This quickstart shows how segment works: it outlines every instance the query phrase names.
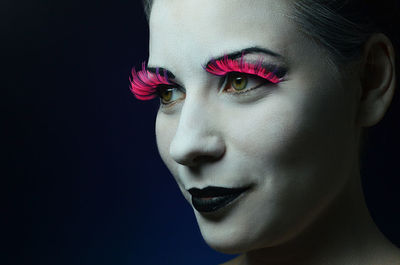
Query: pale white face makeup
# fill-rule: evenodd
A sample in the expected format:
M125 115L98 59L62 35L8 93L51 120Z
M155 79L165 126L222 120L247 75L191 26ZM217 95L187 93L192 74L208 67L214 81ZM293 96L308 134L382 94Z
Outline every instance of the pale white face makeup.
M249 1L227 0L156 0L153 6L150 22L150 55L148 66L166 68L174 74L177 82L186 90L186 97L168 106L160 107L156 122L156 136L160 155L176 180L185 198L191 203L191 196L187 189L214 186L233 188L250 186L250 189L226 207L212 213L201 213L193 209L204 239L214 249L228 253L238 253L260 248L278 245L296 236L342 191L354 169L358 135L355 123L356 111L355 101L356 93L328 61L326 53L302 33L290 18L290 1L259 0ZM255 46L268 49L282 56L278 57L257 53L245 56L248 61L262 56L263 61L285 67L287 71L281 82L275 85L265 85L241 95L236 95L220 92L222 78L206 72L203 67L209 59L228 53Z

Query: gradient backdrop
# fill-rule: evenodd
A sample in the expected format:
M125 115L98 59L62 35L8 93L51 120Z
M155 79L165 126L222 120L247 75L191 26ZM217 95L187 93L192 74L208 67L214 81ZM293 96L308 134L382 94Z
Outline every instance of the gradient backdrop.
M2 60L5 66L2 74L5 96L1 96L2 112L7 114L2 131L2 160L5 164L2 186L3 208L1 216L2 264L73 265L164 265L201 265L218 264L232 257L215 252L204 243L197 226L192 209L187 203L158 155L155 142L154 124L158 103L137 101L129 91L128 78L131 68L140 65L148 56L148 28L139 0L121 1L8 1L0 3ZM371 130L371 138L365 154L363 171L368 204L381 230L400 247L400 221L399 140L399 102L397 93L396 103L382 122Z

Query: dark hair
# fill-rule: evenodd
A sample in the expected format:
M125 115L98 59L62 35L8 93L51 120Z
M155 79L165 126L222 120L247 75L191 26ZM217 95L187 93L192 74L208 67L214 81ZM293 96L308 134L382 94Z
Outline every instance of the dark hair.
M381 1L363 0L298 0L293 2L294 8L293 19L300 25L300 29L322 45L330 52L337 63L344 63L359 58L364 44L372 34L381 32L388 36L391 40L394 46L398 45L399 41L396 29L398 23L393 23L398 19L399 11L399 1L395 0L385 0Z

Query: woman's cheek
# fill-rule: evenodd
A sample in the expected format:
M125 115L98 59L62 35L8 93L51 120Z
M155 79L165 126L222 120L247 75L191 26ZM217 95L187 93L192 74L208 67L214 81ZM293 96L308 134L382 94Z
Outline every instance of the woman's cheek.
M155 128L156 134L156 140L159 153L164 163L168 168L174 176L176 176L175 172L177 171L177 164L170 155L170 146L175 134L177 126L177 118L172 115L166 115L160 112L157 115Z
M300 125L296 116L298 112L292 102L276 97L270 97L262 100L258 103L235 109L233 108L226 111L235 119L230 119L226 118L226 141L236 150L244 155L253 156L259 160L264 158L272 154L277 155L281 152L291 139L295 138L298 133Z
M332 135L332 126L342 131L341 124L327 124L327 120L338 120L343 119L335 114L335 107L331 107L327 93L313 92L313 86L309 90L297 91L293 89L289 92L272 94L268 97L261 100L258 103L239 108L227 109L225 113L229 113L233 118L226 118L225 131L225 139L230 149L244 157L248 157L255 168L267 168L271 172L274 167L277 171L275 176L291 172L301 175L301 173L324 171L325 167L332 164L332 154L341 153L340 144L343 140L340 134ZM314 101L314 107L309 107ZM315 90L321 88L315 86Z

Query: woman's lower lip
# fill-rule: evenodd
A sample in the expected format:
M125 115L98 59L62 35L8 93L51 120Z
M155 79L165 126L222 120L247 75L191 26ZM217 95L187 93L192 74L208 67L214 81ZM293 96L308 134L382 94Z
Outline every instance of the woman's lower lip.
M224 207L235 200L235 199L241 195L244 191L241 192L222 196L210 197L196 197L192 196L192 204L195 209L200 212L213 212L218 210Z

